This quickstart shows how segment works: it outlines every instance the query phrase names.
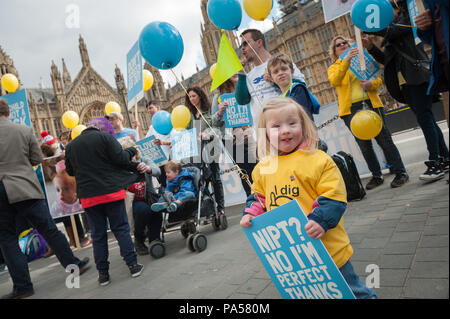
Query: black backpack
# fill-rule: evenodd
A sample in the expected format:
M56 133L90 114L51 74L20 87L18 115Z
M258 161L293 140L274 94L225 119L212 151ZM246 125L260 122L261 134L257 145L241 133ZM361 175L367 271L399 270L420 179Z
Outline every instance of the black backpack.
M359 200L363 199L366 194L366 192L363 186L357 169L352 156L350 154L340 151L333 155L332 158L336 164L340 171L344 180L346 186L347 196L347 201L352 201Z

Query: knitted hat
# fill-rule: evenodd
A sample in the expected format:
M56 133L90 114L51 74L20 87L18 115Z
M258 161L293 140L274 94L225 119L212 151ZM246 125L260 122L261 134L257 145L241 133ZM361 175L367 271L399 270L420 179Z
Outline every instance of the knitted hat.
M42 131L40 135L41 135L42 139L41 143L44 144L50 145L57 142L53 136L49 135L47 131Z

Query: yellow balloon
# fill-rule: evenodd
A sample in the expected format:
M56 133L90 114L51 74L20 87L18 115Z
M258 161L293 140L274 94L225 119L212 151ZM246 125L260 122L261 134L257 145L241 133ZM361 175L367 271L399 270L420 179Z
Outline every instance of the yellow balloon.
M272 0L243 0L243 6L248 16L255 20L260 21L261 21L265 20L272 10L273 2Z
M381 131L383 124L381 117L375 112L370 110L362 110L355 114L352 119L350 124L351 130L354 136L362 140L369 140L377 136Z
M190 122L191 118L191 114L189 110L186 106L182 105L179 105L172 110L171 117L171 121L172 125L175 130L179 131L185 128Z
M69 129L71 129L77 126L79 122L79 117L77 113L73 111L66 111L62 116L62 122L65 127Z
M121 109L119 104L117 102L111 101L105 105L105 111L106 115L108 115L112 112L121 113Z
M150 89L153 86L154 80L152 73L148 70L144 69L143 72L143 90L146 91Z
M17 89L19 87L19 83L17 78L14 74L8 73L7 73L3 75L1 79L1 84L8 93L14 93Z
M87 126L79 124L81 125L79 125L75 126L72 130L71 134L72 140L73 140L81 134L86 128L86 127Z
M213 77L214 79L214 76L216 68L216 63L214 63L210 68L209 73L212 79Z

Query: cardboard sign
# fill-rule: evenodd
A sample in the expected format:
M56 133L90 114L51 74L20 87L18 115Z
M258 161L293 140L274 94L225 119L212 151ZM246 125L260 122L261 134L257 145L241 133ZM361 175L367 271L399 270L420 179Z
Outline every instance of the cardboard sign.
M321 241L317 239L313 239L308 236L304 228L308 220L295 199L266 213L252 219L252 226L243 229L248 238L283 299L355 299L354 295Z
M138 101L144 97L143 84L143 73L142 58L140 53L138 41L137 41L130 50L127 54L127 72L128 104L128 110L130 110Z
M21 90L14 93L3 96L1 97L5 99L9 106L10 114L9 118L12 123L26 125L31 127L31 122L29 112L28 101L27 103L26 89Z
M193 128L188 130L184 130L179 132L174 131L171 135L172 149L172 158L175 160L181 160L186 158L198 156L198 152L197 135L196 130L197 129Z
M373 80L380 76L381 69L373 58L368 54L366 50L363 50L364 56L365 66L366 66L365 70L362 70L360 61L358 56L352 58L350 62L350 69L355 75L358 79L363 80ZM356 43L352 44L340 57L341 61L345 58L350 49L358 47Z
M324 16L325 23L327 23L344 15L350 12L353 5L357 0L322 0L322 5Z
M154 144L155 137L156 136L152 135L137 142L136 143L136 144L143 157L145 157L149 158L156 164L160 164L166 161L167 159L161 147L161 146Z
M229 128L252 125L253 124L251 112L250 108L250 104L244 105L239 105L236 100L234 93L227 93L229 94L224 94L219 97L219 102L225 102L229 103L224 112L224 117L225 127Z
M421 41L417 33L417 27L415 23L415 19L419 14L419 8L415 0L407 0L407 5L411 23L412 27L413 34L416 46L417 45L422 42Z

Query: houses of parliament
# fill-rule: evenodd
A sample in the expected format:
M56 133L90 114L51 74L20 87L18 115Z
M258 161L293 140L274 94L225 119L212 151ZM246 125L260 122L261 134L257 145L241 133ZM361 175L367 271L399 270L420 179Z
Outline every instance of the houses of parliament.
M312 0L278 0L283 16L277 21L273 21L273 28L265 33L266 45L271 55L282 51L290 56L304 75L308 87L323 106L337 100L335 89L329 85L327 70L332 62L328 53L329 44L334 36L339 35L350 38L354 37L353 25L348 14L325 24L321 2ZM90 62L87 46L81 34L78 43L82 65L81 69L73 79L69 73L63 58L61 71L53 60L50 69L52 88L26 88L32 125L37 136L44 130L57 137L64 129L60 118L67 109L75 111L80 115L80 124L86 124L93 118L104 115L104 107L107 102L114 101L120 104L124 115L127 111L127 89L122 71L116 66L114 72L116 88L112 87L96 72L94 67ZM209 74L209 69L217 60L221 31L211 23L207 14L207 0L201 0L202 21L201 28L201 43L206 67L188 78L181 78L184 87L199 86L209 93L212 80ZM138 115L142 127L147 131L149 123L144 101L157 100L164 109L170 110L177 105L184 104L185 92L180 84L167 88L158 70L147 63L143 66L153 74L155 84L145 93L145 97L138 105ZM16 70L13 60L7 53L7 48L0 48L0 77L6 73L14 73L20 81L20 70ZM238 40L233 32L227 30L227 35L235 50L239 54ZM133 120L135 115L133 108L125 119L124 126L131 126L129 119ZM7 93L1 87L0 96Z

